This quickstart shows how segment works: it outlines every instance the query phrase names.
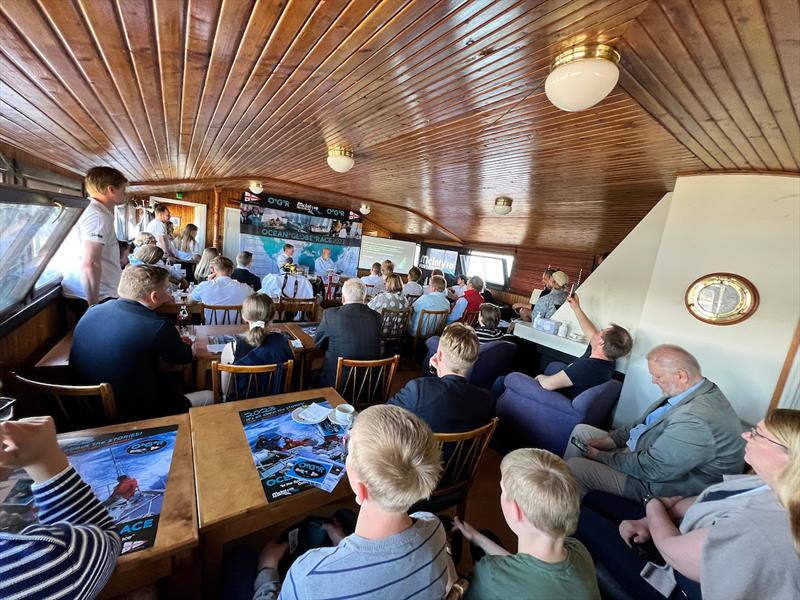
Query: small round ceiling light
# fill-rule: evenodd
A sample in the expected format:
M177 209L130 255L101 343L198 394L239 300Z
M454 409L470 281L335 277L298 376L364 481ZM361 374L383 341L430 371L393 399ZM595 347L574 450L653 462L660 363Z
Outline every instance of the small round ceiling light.
M545 93L552 104L564 111L573 112L585 110L597 104L609 94L618 82L620 54L613 48L604 44L574 47L556 56L551 66L551 71L545 82Z
M369 205L365 203L362 203L360 208L359 211L362 215L368 215L371 211L371 209Z
M494 212L499 215L506 215L510 213L512 209L513 200L508 197L499 197L495 199Z
M263 186L261 182L251 182L249 187L249 191L252 193L257 195L262 193L263 191Z
M344 146L330 146L328 150L327 162L330 168L339 173L345 173L352 169L354 165L354 156L352 148Z

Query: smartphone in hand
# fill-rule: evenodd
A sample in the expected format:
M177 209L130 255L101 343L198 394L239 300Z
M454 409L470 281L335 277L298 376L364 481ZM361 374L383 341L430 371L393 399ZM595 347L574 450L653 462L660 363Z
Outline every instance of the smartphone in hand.
M589 449L588 445L573 435L569 441L583 453L588 453Z

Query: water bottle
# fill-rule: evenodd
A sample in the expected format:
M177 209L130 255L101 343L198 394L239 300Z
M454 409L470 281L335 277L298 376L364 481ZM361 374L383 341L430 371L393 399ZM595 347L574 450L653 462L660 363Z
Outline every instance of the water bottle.
M541 312L537 312L534 318L533 322L533 326L535 329L539 329L540 322L541 318Z
M177 319L179 330L183 333L188 325L189 323L189 313L186 305L184 303L180 308L177 315Z
M563 338L567 337L568 331L568 326L566 322L562 322L558 330L557 334L558 336Z

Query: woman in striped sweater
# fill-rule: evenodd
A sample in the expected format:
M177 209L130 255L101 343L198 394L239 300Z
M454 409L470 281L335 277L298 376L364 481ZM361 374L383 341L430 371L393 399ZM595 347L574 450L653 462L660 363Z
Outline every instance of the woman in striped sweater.
M27 527L17 534L0 532L0 599L42 599L46 598L85 599L95 598L101 592L114 570L121 546L121 541L112 519L88 486L69 463L57 442L54 423L51 417L36 417L15 421L0 422L0 470L24 468L33 481L32 490L38 509L39 523Z

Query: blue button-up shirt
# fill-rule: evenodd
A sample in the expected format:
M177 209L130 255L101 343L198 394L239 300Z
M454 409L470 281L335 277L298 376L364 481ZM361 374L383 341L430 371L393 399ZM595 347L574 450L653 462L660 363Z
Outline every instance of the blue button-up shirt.
M638 425L631 429L628 440L626 444L630 451L635 451L638 440L647 429L663 415L674 407L690 394L700 387L705 380L703 377L699 382L683 392L673 397L667 399L665 403L647 416L644 423Z

